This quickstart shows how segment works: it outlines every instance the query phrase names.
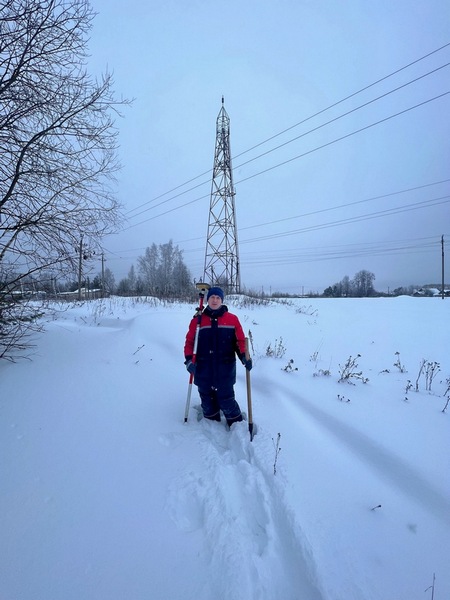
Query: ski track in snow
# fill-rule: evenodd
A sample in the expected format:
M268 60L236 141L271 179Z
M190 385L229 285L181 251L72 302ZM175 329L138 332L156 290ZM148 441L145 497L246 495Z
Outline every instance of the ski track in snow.
M317 407L300 395L293 397L292 390L279 384L277 390L280 396L294 411L309 415L323 428L337 438L340 443L345 445L354 453L355 457L363 460L383 477L387 479L404 494L441 519L445 525L450 526L450 499L437 489L412 466L403 461L397 456L372 439Z
M217 597L226 600L265 600L269 598L325 600L316 581L314 565L300 529L284 500L282 488L274 476L270 458L259 454L259 447L264 452L272 443L260 431L250 443L247 422L235 424L229 432L223 424L204 420L195 423L191 413L190 432L194 441L201 447L202 465L192 466L173 481L168 492L166 508L178 528L186 532L203 530L203 552L209 566L211 588L205 592L205 598Z

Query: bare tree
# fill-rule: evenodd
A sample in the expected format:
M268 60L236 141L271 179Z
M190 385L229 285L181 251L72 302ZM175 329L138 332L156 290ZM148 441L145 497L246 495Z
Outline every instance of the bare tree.
M134 265L131 265L131 266L128 273L128 279L131 293L135 293L136 292L137 278Z
M191 275L189 271L182 258L181 252L176 258L172 273L173 287L175 294L179 296L186 294L189 294L192 289L192 282Z
M345 275L341 282L342 292L342 296L345 297L350 297L352 292L352 285L350 279L348 275Z
M143 279L145 293L154 294L157 290L157 271L160 261L159 250L154 242L151 247L146 248L144 256L138 257L138 271Z
M30 274L36 276L44 270L55 275L77 271L77 253L82 237L93 253L100 245L102 236L117 229L120 218L120 208L114 196L112 187L113 177L119 166L117 162L117 132L113 121L120 106L129 103L125 100L118 102L113 97L111 75L105 74L100 81L94 80L86 71L87 41L94 16L88 0L0 0L0 325L0 358L3 354L2 339L7 334L9 318L2 317L2 309L10 311L13 294Z
M375 277L373 273L366 270L362 270L356 273L352 281L352 285L355 297L368 297L373 296L375 292L373 284Z
M174 284L172 275L175 261L180 254L178 247L174 248L172 240L167 243L159 246L159 251L160 263L157 270L158 287L161 294L165 297L173 291Z
M138 269L141 276L145 292L146 293L163 297L179 296L190 291L192 286L190 273L183 261L182 252L171 240L168 243L157 246L154 242L151 247L147 247L144 256L138 257Z
M354 278L351 281L347 275L339 282L329 287L324 290L324 297L368 297L376 294L373 283L375 279L375 275L367 270L362 270L355 274Z

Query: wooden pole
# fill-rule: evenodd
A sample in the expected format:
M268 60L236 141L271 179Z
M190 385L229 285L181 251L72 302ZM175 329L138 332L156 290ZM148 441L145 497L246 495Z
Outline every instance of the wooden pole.
M248 424L250 436L250 441L254 440L253 439L253 424L252 409L251 386L250 371L246 369L246 376L247 394L248 416ZM248 338L246 336L245 341L245 351L246 359L249 360L250 358Z

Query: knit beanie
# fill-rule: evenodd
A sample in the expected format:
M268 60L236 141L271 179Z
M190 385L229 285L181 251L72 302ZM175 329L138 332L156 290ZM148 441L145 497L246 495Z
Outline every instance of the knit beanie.
M213 295L219 296L223 303L224 298L224 294L223 290L219 287L210 287L207 294L207 300Z

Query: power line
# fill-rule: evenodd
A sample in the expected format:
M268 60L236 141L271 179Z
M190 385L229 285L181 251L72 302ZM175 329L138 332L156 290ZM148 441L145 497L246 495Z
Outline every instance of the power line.
M375 212L330 222L328 223L310 226L299 229L253 238L241 240L241 244L251 243L259 241L264 241L319 230L373 219L411 211L443 204L450 202L450 195L440 197L422 201L398 207Z
M450 178L438 181L415 186L396 191L378 195L367 198L346 203L300 214L255 224L240 228L241 232L246 230L258 228L307 217L316 215L365 203L388 198L407 193L450 182ZM177 241L178 244L205 239L202 237L197 237Z
M251 159L243 163L241 163L235 167L237 169L273 152L285 146L325 127L339 120L388 96L440 70L449 66L449 62L435 69L393 89L346 112L293 138Z
M259 253L253 258L247 254L246 263L247 266L252 266L283 265L333 260L366 256L397 255L406 253L410 254L415 253L434 252L440 243L438 237L428 237L415 240L397 240L386 242L375 242L338 246L334 246L315 248L305 248L295 253L288 256L273 256L261 257ZM420 244L416 242L423 240Z
M235 186L273 170L325 148L343 140L351 137L413 110L414 110L450 94L450 90L421 102L363 127L306 151L298 155L264 169L247 177L235 182ZM129 226L122 230L125 231L180 209L197 202L209 196L208 194L196 198L192 200L154 216ZM170 202L171 198L163 202Z
M235 156L234 159L270 141L318 116L354 97L399 73L446 48L450 46L450 42L417 59L381 78L327 107L276 134L259 143L247 150Z
M236 166L235 169L240 168L289 144L347 116L411 84L443 68L448 67L450 63L446 63L433 71L425 74L357 107L287 141L247 161ZM425 101L353 132L292 158L236 182L235 186L250 179L310 154L349 137L423 105L440 98L450 92L445 93ZM192 191L210 182L211 181L207 180L192 187L153 206L143 210L130 217L135 218L143 214ZM182 208L192 203L209 197L209 193L198 198L154 217L156 218ZM131 225L123 230L124 231L147 222L150 219L147 219ZM153 201L150 201L139 206L143 206ZM201 176L189 180L192 181ZM162 194L159 198L167 194ZM184 186L181 185L174 189Z
M323 144L296 156L258 172L236 182L236 185L244 182L294 161L304 157L334 144L345 139L374 127L422 106L439 99L449 94L450 94L450 91L447 91L434 97L402 110L389 116L337 138L329 142Z
M397 191L375 196L368 198L330 207L292 216L263 223L251 225L241 228L242 231L279 223L287 221L311 216L344 208L377 200L383 199L429 187L440 184L450 182L450 179L445 179L440 181L421 185Z
M440 236L431 237L381 242L368 242L370 243L336 245L318 248L314 247L307 247L299 252L297 248L294 255L291 250L278 251L278 256L271 254L267 257L261 256L262 252L245 253L245 263L247 267L258 267L283 266L352 258L376 256L398 256L404 254L410 255L415 254L436 253L440 245ZM286 257L282 254L292 253Z
M324 113L369 89L403 71L450 46L449 42L383 77L338 101L291 126L277 133L246 150L234 156L233 160L259 147L293 129ZM165 192L149 200L130 210L126 214L134 218L147 211L142 211L133 215L130 214L177 190L210 173L210 169ZM344 114L320 126L320 128L351 113L365 106L429 75L447 66L447 63L399 87ZM200 187L211 181L207 180L153 207L154 208L162 204ZM261 155L262 156L279 148L303 136L299 136ZM235 167L237 168L259 158L258 156Z
M384 210L330 222L302 228L259 237L241 240L241 244L250 244L256 242L270 240L328 228L335 227L388 216L444 204L450 202L450 196L443 196ZM444 180L433 184L427 184L383 195L360 201L353 202L348 204L321 210L291 218L297 218L329 211L360 203L378 199L406 192L428 187L437 184L446 182L449 180ZM199 252L201 248L193 249L187 252ZM133 250L124 250L119 252L137 251L141 250L137 248ZM201 238L194 238L192 239L183 241L194 241ZM435 238L430 237L428 238L417 238L431 240ZM269 223L265 223L254 227L266 225ZM254 226L251 226L244 229L250 229ZM261 250L257 253L261 256ZM286 218L279 221L287 220ZM177 244L182 242L176 241ZM269 251L273 254L273 250Z

